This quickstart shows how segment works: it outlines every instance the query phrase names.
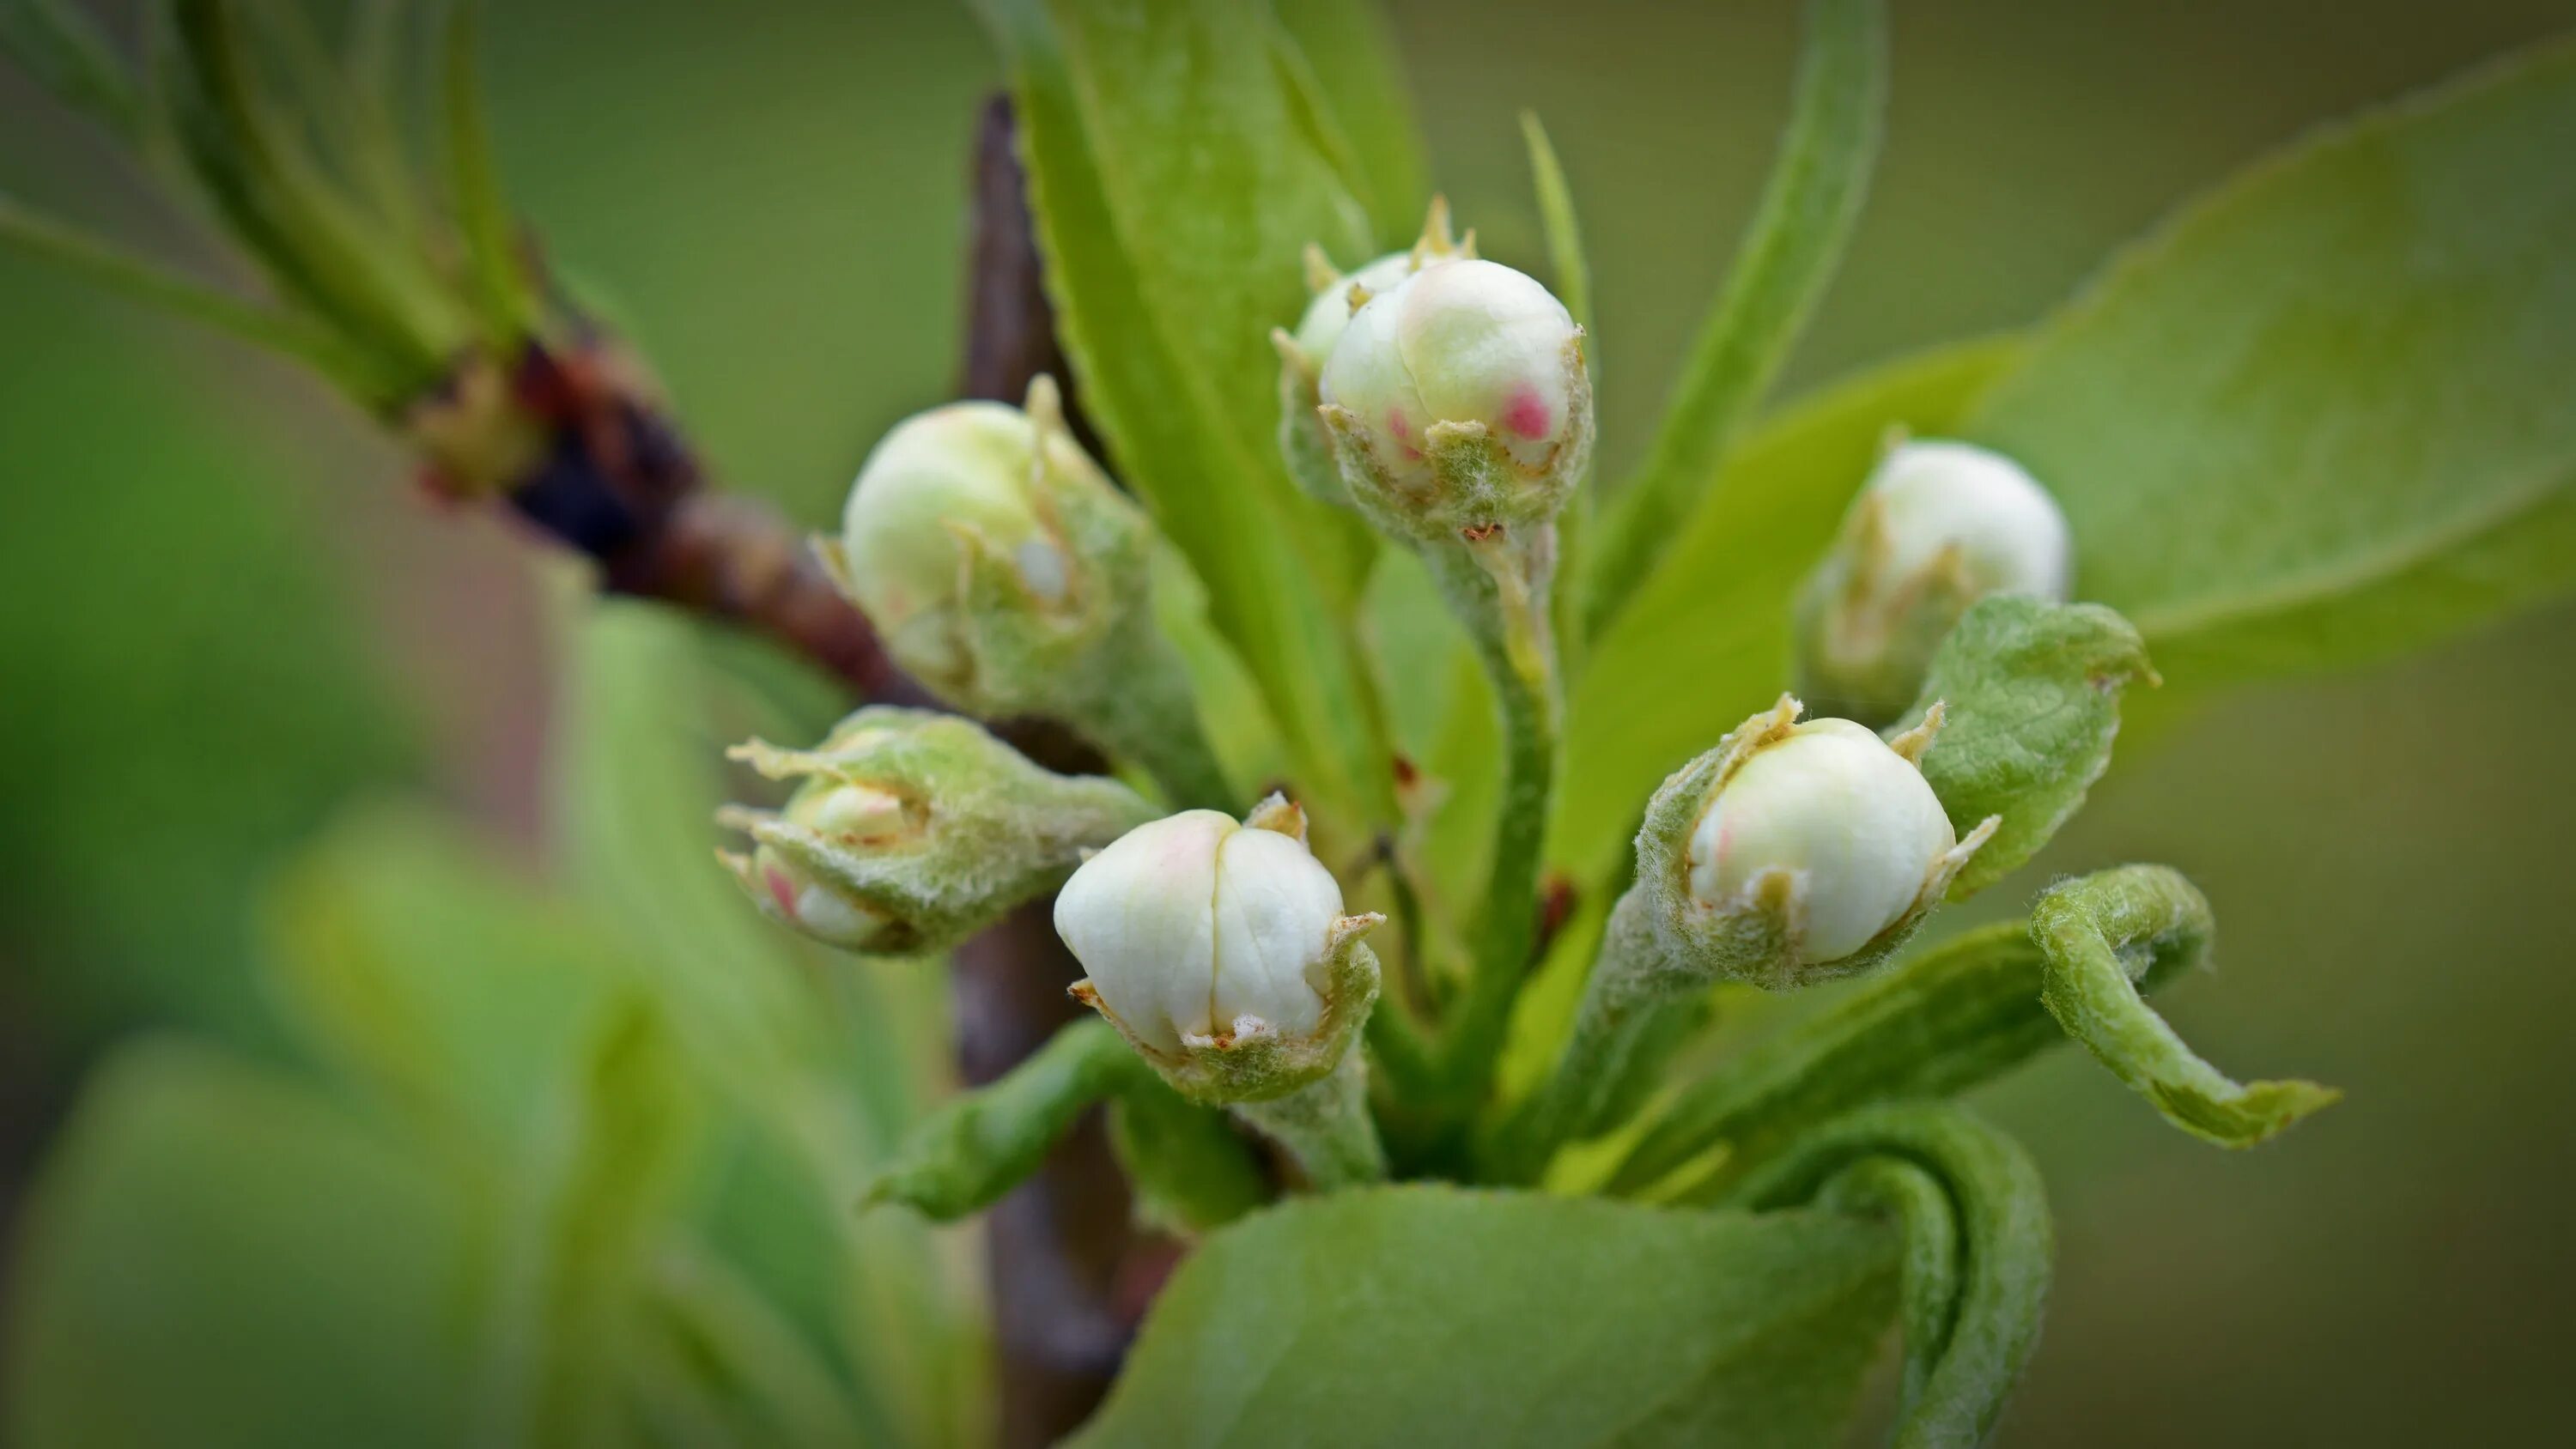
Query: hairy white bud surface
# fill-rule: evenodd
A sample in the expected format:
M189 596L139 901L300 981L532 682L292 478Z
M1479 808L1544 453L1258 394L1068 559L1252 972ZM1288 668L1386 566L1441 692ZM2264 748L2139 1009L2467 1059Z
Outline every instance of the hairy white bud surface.
M1917 763L1939 730L1942 712L1936 704L1923 726L1891 742L1847 719L1797 720L1798 702L1787 696L1665 782L1651 802L1638 841L1638 879L1673 971L1688 979L1734 978L1779 988L1856 972L1883 958L1940 900L1953 878L1996 827L1990 818L1961 840Z
M1054 913L1056 929L1088 974L1076 990L1183 1088L1204 1099L1236 1100L1282 1094L1331 1070L1375 993L1376 964L1356 938L1378 918L1345 916L1340 887L1304 842L1302 816L1274 797L1242 824L1214 810L1187 811L1138 826L1085 862L1059 892Z
M1836 543L1807 584L1800 620L1802 662L1810 690L1873 723L1892 719L1913 702L1934 650L1970 605L1992 593L2022 594L2062 603L2070 594L2073 549L2069 527L2053 498L2017 462L1989 450L1957 441L1902 442L1889 450L1847 514Z
M1798 947L1803 961L1830 961L1851 955L1913 908L1937 862L1957 844L1952 826L1921 772L1866 728L1846 720L1820 719L1798 724L1751 755L1710 797L1689 842L1688 881L1693 902L1704 910L1743 909L1782 878L1802 921Z
M1462 258L1428 263L1392 289L1371 298L1348 322L1323 369L1319 391L1323 415L1338 437L1345 484L1382 525L1425 538L1443 538L1465 529L1553 518L1588 458L1594 420L1578 328L1560 301L1534 279L1495 262Z

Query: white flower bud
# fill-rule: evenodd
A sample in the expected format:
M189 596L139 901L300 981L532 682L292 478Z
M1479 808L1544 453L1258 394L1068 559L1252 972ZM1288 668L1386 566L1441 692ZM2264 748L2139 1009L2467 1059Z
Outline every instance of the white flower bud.
M1065 427L1052 381L1042 377L1031 387L1028 410L983 401L949 404L912 417L889 432L868 456L847 499L840 538L823 549L843 590L867 615L900 665L954 703L983 715L1045 710L1048 692L1124 619L1143 612L1143 560L1151 525L1117 491Z
M1138 826L1084 863L1058 894L1053 917L1059 934L1089 974L1075 992L1114 1024L1183 1091L1203 1100L1239 1101L1279 1096L1321 1076L1335 1065L1376 992L1376 964L1357 937L1380 918L1343 915L1340 887L1304 844L1302 815L1274 797L1243 823L1215 811L1191 810Z
M1475 239L1472 230L1462 242L1451 239L1446 198L1433 198L1421 237L1410 250L1383 255L1347 275L1337 272L1319 247L1309 245L1306 257L1309 285L1315 294L1293 333L1275 328L1271 337L1281 357L1279 444L1292 479L1310 496L1347 508L1353 502L1342 479L1333 434L1319 413L1319 378L1353 315L1373 296L1393 289L1430 262L1475 256Z
M1393 289L1408 278L1417 265L1415 253L1409 250L1382 255L1349 274L1333 277L1316 293L1291 337L1299 350L1319 371L1327 363L1353 314L1370 298Z
M1563 305L1538 282L1510 268L1472 257L1428 262L1398 285L1369 299L1348 321L1322 370L1319 412L1335 435L1344 480L1355 499L1381 527L1427 541L1453 538L1462 531L1552 520L1588 460L1593 431L1592 401L1582 355L1582 334Z
M2024 594L2062 603L2069 595L2073 540L2063 515L2046 490L2012 459L1963 442L1903 442L1889 450L1848 513L1835 546L1809 581L1801 616L1802 656L1809 686L1817 694L1874 722L1893 719L1912 703L1934 649L1971 604L1992 593Z
M837 890L802 861L765 842L754 849L747 881L765 896L764 909L809 936L845 950L866 952L900 934L889 914ZM866 784L827 784L800 792L777 817L788 825L806 828L853 848L881 848L900 840L910 828L900 796Z
M1805 960L1829 961L1853 954L1913 907L1937 860L1957 844L1951 824L1921 773L1866 728L1846 720L1822 719L1799 724L1755 753L1710 797L1689 844L1689 887L1693 903L1712 912L1737 909L1770 888L1769 877L1784 875L1804 917L1799 952Z
M1989 819L1962 841L1916 763L1941 726L1937 704L1923 726L1890 743L1863 726L1837 718L1795 723L1800 706L1786 695L1772 710L1754 718L1659 789L1639 839L1639 883L1656 893L1666 949L1700 971L1776 988L1851 973L1881 960L1939 900L1961 867L1996 827Z

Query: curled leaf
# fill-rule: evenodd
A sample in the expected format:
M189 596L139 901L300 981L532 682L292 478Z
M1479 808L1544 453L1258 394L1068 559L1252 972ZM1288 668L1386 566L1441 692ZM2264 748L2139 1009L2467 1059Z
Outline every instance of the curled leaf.
M1923 773L1961 834L1990 816L2001 818L1995 836L1970 859L1950 887L1951 899L1964 899L2027 862L2080 807L2090 787L2107 768L2118 729L2120 692L2134 679L2156 679L2138 634L2118 613L2094 604L2059 605L2024 596L1994 596L1974 604L1936 653L1923 691L1904 724L1920 721L1935 705L1945 709L1944 725L1920 763Z
M2339 1099L2339 1090L2298 1079L2237 1084L2197 1055L2141 998L2141 990L2207 959L2214 925L2208 902L2182 875L2164 866L2131 865L2060 883L2042 894L2033 906L2029 933L2046 957L2044 1004L2071 1036L2180 1129L2224 1148L2256 1145Z
M1962 1109L1934 1104L1906 1104L1865 1110L1825 1126L1742 1185L1735 1200L1756 1209L1779 1209L1812 1201L1893 1217L1904 1234L1902 1309L1907 1362L1903 1405L1892 1442L1901 1449L1983 1443L2036 1342L2050 1282L2053 1234L2043 1188L2035 1166L2013 1140Z

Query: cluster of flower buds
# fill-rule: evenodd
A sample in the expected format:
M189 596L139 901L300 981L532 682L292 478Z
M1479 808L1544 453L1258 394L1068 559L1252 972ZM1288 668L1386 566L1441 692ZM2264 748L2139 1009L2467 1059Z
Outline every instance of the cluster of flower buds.
M1214 1105L1278 1099L1323 1079L1338 1066L1375 1001L1380 978L1376 958L1360 938L1383 917L1344 914L1340 886L1308 848L1302 811L1274 794L1240 823L1219 811L1191 810L1143 824L1084 862L1058 896L1053 917L1059 934L1088 973L1074 993L1101 1013L1185 1096Z
M1315 372L1313 411L1329 436L1342 483L1352 501L1384 532L1422 542L1450 542L1549 523L1586 469L1595 430L1582 330L1555 296L1534 279L1449 242L1445 209L1435 205L1422 242L1402 257L1374 262L1336 304L1328 287L1288 345L1283 399L1293 406L1305 401L1294 376L1308 366ZM1283 441L1295 466L1303 433L1283 425Z
M1937 703L1920 726L1891 742L1844 718L1799 721L1800 703L1785 695L1772 709L1754 717L1665 781L1651 800L1637 842L1637 880L1666 969L1695 980L1736 979L1777 990L1857 973L1884 959L1942 898L1950 882L1999 824L1990 817L1961 839L1917 764L1942 725Z
M800 782L778 812L729 807L719 819L756 843L751 853L719 855L753 899L771 917L827 944L856 952L892 955L942 950L1012 907L1058 886L1086 852L1108 843L1155 812L1133 790L1105 777L1062 777L1037 766L969 720L937 713L880 706L854 712L812 750L787 750L754 740L728 752L768 778Z
M1117 490L1067 429L1056 384L1042 375L1031 385L1025 410L994 402L960 402L921 412L889 431L867 458L847 499L841 536L818 545L845 594L869 617L896 662L946 700L978 715L1050 714L1080 723L1081 707L1067 708L1066 689L1116 663L1103 657L1151 623L1146 569L1153 529L1143 513Z
M1956 441L1906 441L1890 448L1847 514L1836 543L1804 587L1799 624L1801 666L1807 691L1853 717L1880 724L1898 718L1914 701L1935 650L1971 604L1990 594L2015 592L2061 603L2069 596L2072 546L2068 525L2052 497L2018 463L1988 450Z

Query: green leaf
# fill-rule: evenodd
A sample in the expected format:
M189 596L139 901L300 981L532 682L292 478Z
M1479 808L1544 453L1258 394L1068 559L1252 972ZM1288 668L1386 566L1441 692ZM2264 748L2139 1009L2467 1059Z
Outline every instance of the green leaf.
M387 806L343 819L279 881L270 904L266 976L272 994L307 1043L342 1079L373 1091L430 1136L470 1155L514 1155L533 1148L538 1106L574 1069L617 972L606 938L577 912L528 890L523 876L488 858L461 830L422 812Z
M1235 1129L1227 1112L1190 1103L1159 1081L1149 1079L1110 1101L1108 1122L1113 1151L1129 1179L1138 1220L1153 1229L1182 1238L1204 1235L1251 1212L1271 1196L1271 1189L1249 1145Z
M1868 1205L1897 1217L1906 1233L1907 1390L1893 1442L1897 1449L1938 1449L1986 1442L2037 1339L2050 1282L2053 1231L2037 1167L2013 1140L1956 1107L1909 1104L1873 1109L1827 1125L1743 1188L1738 1201L1772 1209L1818 1197L1849 1207Z
M1399 60L1384 17L1372 0L1273 0L1273 16L1301 71L1328 112L1348 159L1336 158L1343 182L1366 209L1377 247L1388 250L1410 241L1419 226L1428 191L1427 166Z
M2131 865L2063 882L2043 893L2033 905L2029 933L2047 955L2044 1002L2069 1034L2180 1129L2221 1147L2242 1148L2262 1142L2341 1098L2338 1090L2298 1079L2237 1084L2195 1054L2139 994L2149 983L2206 962L2215 925L2207 901L2182 875L2164 866Z
M1826 1008L1753 1041L1708 1075L1683 1086L1611 1176L1607 1191L1619 1194L1707 1193L1740 1178L1745 1168L1774 1154L1782 1144L1838 1115L1887 1100L1952 1096L1998 1076L2065 1038L2039 1001L2045 959L2023 922L2013 921L1967 931L1858 986ZM1704 1172L1684 1177L1684 1170L1706 1162Z
M1152 1070L1107 1022L1096 1018L1069 1023L1037 1051L994 1082L954 1098L913 1129L866 1192L868 1203L901 1203L939 1222L955 1221L986 1208L1033 1173L1080 1114L1112 1094L1151 1080Z
M1261 9L1214 0L1114 0L1110 3L984 0L980 7L1008 60L1060 332L1080 376L1083 405L1111 443L1114 465L1207 586L1211 617L1263 690L1299 768L1301 793L1380 820L1391 814L1381 725L1350 645L1350 612L1377 544L1354 516L1302 496L1275 447L1277 362L1267 332L1296 318L1305 302L1300 251L1312 241L1349 264L1370 255L1369 223L1301 114L1277 59L1278 33Z
M789 710L734 678L775 657L745 653L731 672L712 665L726 649L665 608L594 600L585 587L564 595L566 686L552 767L553 829L569 882L610 929L630 972L644 982L697 1071L716 1088L742 1127L710 1234L778 1302L807 1310L799 1323L838 1345L867 1402L909 1443L951 1440L971 1405L974 1341L949 1261L931 1250L922 1224L900 1214L852 1215L870 1172L946 1071L946 977L926 962L857 962L774 928L752 909L714 861L714 810L729 794L721 769L723 747L746 736L817 737L831 712L830 693Z
M182 1443L216 1449L294 1444L449 1445L465 1441L469 1341L459 1311L471 1307L479 1225L431 1168L295 1080L200 1048L157 1043L124 1049L100 1072L66 1126L29 1202L9 1307L6 1438L30 1449L144 1449Z
M1997 596L1974 604L1936 653L1908 726L1919 723L1935 701L1944 709L1944 722L1920 767L1962 836L1991 815L2002 823L1950 886L1951 899L1964 899L2027 862L2080 807L2090 787L2108 767L2118 728L2120 693L2134 679L2155 677L2137 633L2117 613L2097 605L2059 605L2025 597Z
M2026 463L2062 502L2078 541L2077 592L2126 613L2179 688L2381 657L2456 634L2576 584L2576 272L2568 266L2576 203L2576 44L2558 42L2310 140L2211 193L2123 258L2040 333L2022 366L1996 386L1964 432Z
M1406 1187L1345 1192L1262 1212L1208 1239L1164 1291L1107 1405L1075 1442L1082 1445L1482 1445L1821 1445L1835 1442L1892 1305L1893 1240L1864 1222L1829 1213L1669 1212L1600 1200Z
M1948 431L1983 388L2013 360L2016 342L1990 339L1939 349L1865 372L1790 407L1745 441L1618 624L1599 639L1573 699L1550 858L1591 881L1617 865L1648 795L1665 774L1773 700L1791 677L1791 617L1798 581L1830 541L1850 496L1860 487L1891 426L1935 434Z
M1791 117L1769 180L1723 289L1702 326L1643 468L1614 497L1605 515L1588 589L1588 633L1602 633L1669 546L1700 492L1718 480L1736 431L1760 403L1833 275L1867 189L1882 135L1888 65L1887 19L1883 0L1811 0Z
M497 1340L489 1357L480 1428L499 1437L541 1444L601 1443L619 1403L620 1369L637 1352L641 1312L651 1298L654 1261L671 1231L699 1105L667 1031L648 1002L631 997L601 1019L564 1101L550 1105L558 1152L526 1174L515 1220L503 1248Z
M251 303L173 271L53 217L38 212L5 195L0 195L0 246L12 247L129 301L271 351L307 367L369 406L384 406L400 400L402 380L303 313L281 311Z
M149 121L142 89L124 61L87 15L58 0L0 0L0 53L65 104L89 114L121 136L136 139Z
M511 348L529 337L538 324L541 308L520 252L516 223L504 195L483 106L483 92L475 65L480 19L480 0L452 0L447 18L440 82L450 197L484 327L495 345Z

